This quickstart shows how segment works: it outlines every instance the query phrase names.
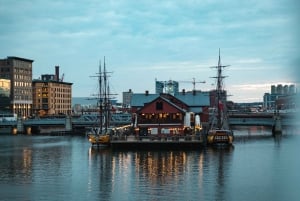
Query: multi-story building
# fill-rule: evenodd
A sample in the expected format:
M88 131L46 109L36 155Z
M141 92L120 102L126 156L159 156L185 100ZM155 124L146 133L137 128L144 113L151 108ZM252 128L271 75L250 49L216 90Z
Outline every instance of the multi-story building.
M33 113L38 116L51 115L58 115L63 114L67 115L71 114L72 100L72 83L64 82L59 76L59 66L55 66L55 74L45 74L41 76L41 79L33 80Z
M10 105L10 80L8 79L1 79L0 77L0 114L10 113L11 112Z
M164 93L164 82L162 81L157 81L156 79L155 84L155 93L158 94Z
M158 94L165 93L169 94L174 95L179 92L179 83L176 81L171 80L167 81L157 81L156 79L155 84L155 90L156 88L155 93Z
M264 103L264 105L263 105L265 109L277 109L280 108L278 107L287 109L289 108L293 108L295 104L294 103L294 96L296 95L297 91L295 84L287 85L278 84L277 86L273 85L271 87L271 93L265 93L263 97ZM285 102L285 104L283 107L283 102Z
M10 112L18 115L24 117L30 116L32 108L32 66L33 60L17 57L8 57L5 59L0 59L0 78L6 79L10 80L10 93L9 97L10 101Z
M125 92L124 91L122 95L123 97L123 101L122 102L124 107L129 107L130 106L131 98L133 93L131 89L128 90L130 91Z

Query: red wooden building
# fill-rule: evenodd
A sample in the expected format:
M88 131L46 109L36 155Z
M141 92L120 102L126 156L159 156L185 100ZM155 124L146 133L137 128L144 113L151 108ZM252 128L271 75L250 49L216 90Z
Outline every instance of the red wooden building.
M191 133L191 129L193 129L197 126L201 126L195 124L196 116L198 116L200 122L200 112L206 111L208 110L208 106L203 109L197 113L190 111L190 106L185 103L174 96L167 94L161 94L155 98L151 101L146 103L141 107L135 110L133 121L134 125L136 129L136 134L143 135L183 135Z

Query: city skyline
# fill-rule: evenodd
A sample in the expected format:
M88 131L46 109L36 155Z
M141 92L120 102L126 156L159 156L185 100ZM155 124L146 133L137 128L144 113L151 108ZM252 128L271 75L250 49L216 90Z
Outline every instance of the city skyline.
M299 3L294 0L283 1L257 0L242 2L233 0L221 2L216 0L196 1L141 1L137 2L128 0L101 2L95 0L87 1L16 1L0 0L0 22L2 27L0 31L0 57L15 56L34 60L33 67L33 80L44 74L52 73L56 65L60 66L61 74L65 73L65 81L74 83L72 90L74 97L88 97L95 93L97 81L91 77L98 71L98 67L105 55L107 70L113 72L110 78L111 91L118 94L117 100L121 100L122 92L132 89L133 93L142 93L147 90L151 93L155 93L155 80L194 81L206 81L206 83L196 83L196 89L206 91L214 88L212 77L216 75L215 70L209 67L217 65L219 47L223 65L231 65L223 71L227 77L225 81L225 87L230 95L229 100L236 102L251 102L262 101L264 93L269 92L271 85L284 84L299 84L299 72L297 68L299 47L297 46L299 29L297 25ZM193 90L192 83L179 84L180 90Z

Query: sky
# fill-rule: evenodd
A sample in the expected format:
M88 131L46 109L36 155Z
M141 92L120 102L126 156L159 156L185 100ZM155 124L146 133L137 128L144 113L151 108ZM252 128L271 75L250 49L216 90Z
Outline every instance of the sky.
M172 80L179 81L179 89L193 90L193 78L198 82L205 81L206 83L196 83L195 89L205 91L215 88L215 80L211 77L216 76L216 70L209 67L218 65L218 54L220 48L222 65L231 65L224 70L224 75L228 76L224 81L226 89L230 95L228 99L237 102L249 102L262 101L264 93L271 91L271 85L299 83L299 50L300 20L298 12L300 5L297 0L183 0L41 0L0 0L0 58L15 56L34 60L33 67L33 79L39 78L43 74L54 74L56 64L60 66L60 75L64 74L64 81L73 83L72 92L73 97L88 97L97 92L97 81L94 76L98 71L99 63L105 59L107 70L111 72L110 77L110 89L116 96L118 100L122 101L122 92L131 90L135 93L142 93L147 90L151 93L155 93L155 80L164 81Z

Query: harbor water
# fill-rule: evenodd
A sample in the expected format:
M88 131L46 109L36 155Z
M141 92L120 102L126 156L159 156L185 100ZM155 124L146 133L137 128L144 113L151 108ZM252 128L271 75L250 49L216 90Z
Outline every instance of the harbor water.
M114 151L107 149L92 148L85 137L57 136L0 135L0 200L90 200L114 200L118 201L151 200L207 200L254 201L266 200L279 201L285 200L294 201L299 200L300 196L299 188L300 184L300 134L298 130L288 130L283 133L282 137L272 138L270 129L259 127L235 128L236 137L234 146L229 148L204 148L200 150L188 151Z

